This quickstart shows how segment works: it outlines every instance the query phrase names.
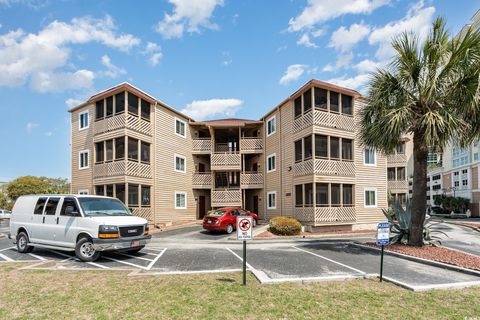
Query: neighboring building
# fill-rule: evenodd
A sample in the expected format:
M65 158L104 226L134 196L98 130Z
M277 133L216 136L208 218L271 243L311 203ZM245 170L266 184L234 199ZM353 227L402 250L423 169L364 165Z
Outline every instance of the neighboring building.
M405 205L409 192L409 178L413 172L413 161L412 157L413 151L413 146L412 137L407 135L407 136L402 137L395 151L387 155L387 186L390 202L397 202L403 205Z
M227 206L241 206L258 213L263 220L280 215L295 217L308 227L330 228L350 230L375 227L376 223L384 218L380 209L387 207L387 158L373 149L361 146L357 137L360 119L359 112L365 103L358 92L316 80L311 80L259 120L225 119L197 122L129 84L124 83L95 95L86 102L70 110L72 117L72 192L113 196L119 198L136 214L146 218L153 224L168 224L178 221L200 219L209 209ZM403 177L400 169L398 177Z

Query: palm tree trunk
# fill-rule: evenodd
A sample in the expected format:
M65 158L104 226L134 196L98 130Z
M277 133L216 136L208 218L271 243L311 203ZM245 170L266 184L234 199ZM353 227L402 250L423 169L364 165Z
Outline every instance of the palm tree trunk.
M411 221L409 233L409 245L414 246L423 246L423 227L425 219L426 210L427 172L427 162L428 148L422 145L423 134L418 132L414 134L413 141L413 162L414 166L413 175L412 210L411 213Z

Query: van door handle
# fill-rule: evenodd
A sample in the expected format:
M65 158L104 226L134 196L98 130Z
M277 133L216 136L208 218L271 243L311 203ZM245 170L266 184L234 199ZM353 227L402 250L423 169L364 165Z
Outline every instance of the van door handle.
M45 223L45 216L43 216L43 222L41 223Z
M58 225L59 221L59 217L56 218L56 222Z

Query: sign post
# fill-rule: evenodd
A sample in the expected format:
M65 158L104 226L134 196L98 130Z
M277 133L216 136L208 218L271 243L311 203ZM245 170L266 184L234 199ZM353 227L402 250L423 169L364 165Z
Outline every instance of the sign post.
M246 240L252 240L252 233L253 221L251 216L238 216L236 221L238 222L236 227L237 231L237 240L243 240L243 271L242 284L246 287L246 258L247 260L246 253Z
M378 223L377 228L376 242L377 246L381 246L381 251L380 272L380 282L384 281L383 280L383 270L384 250L384 246L389 244L390 242L390 223L388 222L381 222L383 223Z

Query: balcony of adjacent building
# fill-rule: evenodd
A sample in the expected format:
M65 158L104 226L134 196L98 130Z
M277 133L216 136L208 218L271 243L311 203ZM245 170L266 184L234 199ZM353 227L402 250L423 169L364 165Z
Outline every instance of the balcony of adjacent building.
M355 169L353 149L354 141L350 139L339 137L314 134L310 134L294 142L295 154L295 162L292 168L294 176L317 175L348 177L355 177Z
M93 179L106 178L120 176L128 176L152 179L153 175L150 156L150 152L151 144L141 140L130 137L121 136L115 138L97 142L95 143L93 171Z
M356 221L356 210L354 200L354 185L350 184L320 183L308 183L304 184L299 184L295 185L295 202L294 217L305 224L314 226L333 225L339 225L354 224Z
M238 206L242 206L242 192L240 186L240 172L216 172L212 175L214 179L213 183L213 187L211 191L211 203L212 207Z
M95 120L93 125L94 135L96 135L121 129L128 129L145 135L152 136L151 113L152 110L150 102L140 98L132 93L124 91L97 101L95 104Z
M350 132L354 132L355 128L354 113L354 100L352 96L345 94L317 87L314 87L307 90L302 94L295 98L294 103L294 116L293 129L294 133L299 132L304 129L315 125L318 126L333 128Z
M406 177L406 168L404 167L391 167L387 168L387 189L392 192L394 192L404 190L405 193L408 192L408 181Z
M402 138L402 139L392 153L387 154L387 166L394 166L400 164L405 165L407 162L406 147L406 143L408 140L408 138Z

